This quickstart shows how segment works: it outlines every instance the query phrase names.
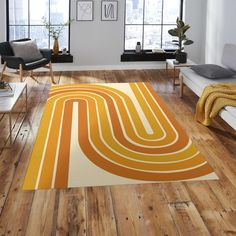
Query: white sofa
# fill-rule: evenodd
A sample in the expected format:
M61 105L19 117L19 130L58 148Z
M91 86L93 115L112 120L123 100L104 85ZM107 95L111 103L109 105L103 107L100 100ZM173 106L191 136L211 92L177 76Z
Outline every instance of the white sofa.
M210 84L215 83L235 83L236 85L236 76L229 78L218 79L214 80L203 77L199 75L190 68L181 68L179 77L180 79L180 97L183 97L184 93L184 85L185 85L191 89L194 93L200 97L205 87ZM226 67L234 71L236 71L236 45L230 44L226 44L224 50L222 60L222 64ZM236 130L236 107L228 106L225 107L220 111L219 116L224 120L235 130Z

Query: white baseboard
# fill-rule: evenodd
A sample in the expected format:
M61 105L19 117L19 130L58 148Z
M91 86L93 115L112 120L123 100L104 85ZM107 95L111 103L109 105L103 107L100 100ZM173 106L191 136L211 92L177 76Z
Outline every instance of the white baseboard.
M54 71L86 71L105 70L133 70L152 69L164 69L165 67L165 63L161 63L151 64L153 63L147 64L134 64L116 65L94 65L82 66L74 64L69 64L63 63L61 64L53 64L53 67Z
M106 70L134 70L153 69L164 69L165 67L165 62L159 62L155 63L133 63L127 64L127 63L123 65L122 64L118 65L95 65L81 66L76 64L70 63L54 63L53 66L53 70L56 71L87 71ZM40 68L35 71L48 71L48 70L44 68ZM0 65L0 69L2 69L2 65Z

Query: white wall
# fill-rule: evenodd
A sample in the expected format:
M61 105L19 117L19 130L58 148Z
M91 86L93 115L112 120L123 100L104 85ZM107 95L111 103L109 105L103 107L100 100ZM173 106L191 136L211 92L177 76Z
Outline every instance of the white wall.
M124 18L125 0L118 0L118 21L101 21L101 0L95 0L94 3L94 21L88 22L74 21L71 25L71 52L74 57L74 63L83 66L99 67L122 68L126 67L129 68L135 67L140 68L145 68L152 67L157 68L164 63L158 62L120 62L120 57L123 52L124 32ZM76 20L76 0L72 0L71 13L71 17Z
M187 54L188 52L188 57L197 63L204 63L204 59L202 56L205 49L204 44L205 46L206 16L206 12L207 0L185 0L185 19L186 23L190 25L191 27L187 33L187 35L190 39L194 41L194 44L185 47Z
M124 33L124 14L125 0L118 0L118 21L109 22L101 21L101 0L94 0L94 21L88 22L74 21L71 26L71 52L74 57L74 63L66 65L69 69L73 69L73 65L75 69L107 69L134 68L140 69L145 68L162 68L164 63L162 62L120 62L120 57L123 51ZM189 57L197 62L201 61L202 40L206 37L202 37L204 28L201 26L205 24L204 19L204 12L205 0L186 0L186 20L192 27L189 33L189 37L196 42L188 48ZM1 22L0 35L0 40L5 41L5 1L1 0L0 17ZM76 0L71 0L71 17L76 20ZM65 64L62 65L66 69Z
M93 22L75 22L72 24L71 39L71 50L75 58L75 63L82 65L121 65L121 66L134 64L137 65L137 62L129 63L120 62L120 56L123 52L124 32L124 16L125 0L119 0L118 22L103 22L100 20L101 16L101 0L93 2L95 3L95 18ZM190 58L198 63L200 63L202 59L202 44L205 38L206 0L185 0L185 21L191 25L188 35L195 42L193 45L189 46L187 50ZM75 16L76 0L72 0L72 18L76 18ZM159 62L154 62L153 65L161 64ZM141 63L143 67L146 64Z
M5 16L6 12L6 1L4 0L0 0L1 1L0 4L0 23L1 21L0 26L0 42L1 42L5 41L6 37L6 26L5 28L6 24L6 14Z
M223 48L225 43L231 43L236 44L236 29L235 25L236 19L236 0L208 0L207 9L207 21L206 34L206 38L205 55L204 53L206 63L222 64L221 63Z

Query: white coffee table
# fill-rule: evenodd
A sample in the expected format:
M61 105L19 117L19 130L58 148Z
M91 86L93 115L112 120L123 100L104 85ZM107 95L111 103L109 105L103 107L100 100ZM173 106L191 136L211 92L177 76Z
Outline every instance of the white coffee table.
M13 144L21 128L26 116L27 110L27 84L25 83L10 83L10 85L14 90L14 96L4 97L0 97L0 113L3 114L7 114L9 118L9 146L8 143L8 137L5 144L5 146L1 147L0 148L8 148L12 147ZM15 113L24 113L24 115L21 122L19 127L14 138L12 136L12 129L13 131L12 122L12 114ZM24 111L23 107L21 111L13 111L15 106L18 101L20 97L23 93L25 90L25 100L24 104L25 109Z
M195 65L197 64L189 59L188 59L186 63L184 63L174 64L175 59L167 59L166 62L166 73L168 78L169 76L168 70L170 69L174 69L173 82L173 88L175 88L175 86L179 86L179 84L176 84L175 81L177 77L176 76L176 70L182 67L192 67L190 66Z

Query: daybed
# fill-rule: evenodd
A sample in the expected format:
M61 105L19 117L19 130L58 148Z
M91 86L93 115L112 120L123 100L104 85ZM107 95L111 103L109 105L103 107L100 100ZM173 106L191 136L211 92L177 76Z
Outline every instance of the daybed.
M210 84L215 83L236 83L236 75L230 78L223 78L214 80L203 77L199 75L190 68L181 68L179 77L180 79L180 97L183 97L184 93L184 85L185 85L191 89L194 93L200 97L205 87ZM236 71L236 45L230 44L226 44L224 50L222 60L222 64L226 67L234 71ZM225 107L220 111L219 116L225 121L235 130L236 130L236 107L228 106Z

